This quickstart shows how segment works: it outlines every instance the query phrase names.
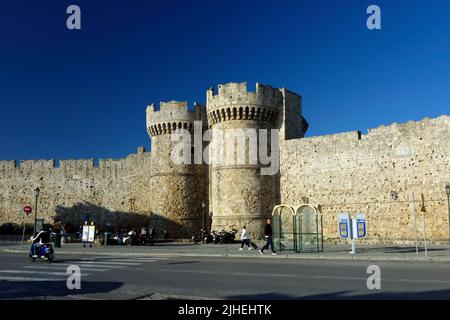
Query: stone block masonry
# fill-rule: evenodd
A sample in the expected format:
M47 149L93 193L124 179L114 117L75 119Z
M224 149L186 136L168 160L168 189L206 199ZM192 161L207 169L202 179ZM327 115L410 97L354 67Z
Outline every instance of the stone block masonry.
M150 185L147 181L146 172L150 166L150 153L133 154L124 159L117 160L105 159L100 160L98 166L94 166L94 160L62 160L57 168L54 160L21 161L18 167L14 161L0 161L0 224L10 222L20 224L24 221L23 206L29 204L34 207L33 189L37 187L41 189L38 205L38 215L47 223L52 223L55 216L62 216L64 222L79 226L86 215L100 225L113 224L123 225L128 224L128 218L134 217L130 223L142 223L140 218L148 215L149 201L148 196L141 196L150 193ZM33 222L33 214L24 220L28 224Z
M422 224L420 212L420 194L424 194L426 212L425 217L428 237L436 241L443 241L449 239L449 216L445 186L450 180L450 117L442 116L438 118L379 127L362 134L357 131L285 141L285 147L281 149L281 203L298 203L299 198L322 207L324 226L324 238L337 239L337 212L365 212L368 222L368 242L410 242L415 240L414 218L411 193L415 193L417 213L417 225L422 238Z
M161 231L165 228L172 238L186 238L201 228L203 217L208 228L211 216L213 230L240 228L245 225L254 239L261 237L265 218L270 216L273 207L278 204L299 205L306 202L320 207L323 215L325 240L337 241L337 216L339 212L366 213L368 225L368 242L413 242L415 238L414 219L411 198L413 191L416 195L417 225L421 236L420 194L424 193L427 237L435 242L449 241L449 215L445 184L450 182L450 117L445 115L438 118L400 124L396 123L369 130L366 134L356 131L313 137L304 137L309 125L302 115L302 96L283 88L275 88L257 83L255 92L247 91L247 83L218 84L217 94L212 87L206 93L206 106L195 103L191 109L185 101L161 102L159 109L153 104L147 107L147 131L152 141L152 151L146 153L144 147L123 159L104 159L96 165L94 160L61 160L58 165L52 160L0 161L0 224L11 222L21 224L24 218L23 205L34 205L33 189L40 187L39 216L52 224L54 217L61 217L63 222L79 226L85 216L104 228L138 227L149 224ZM185 129L192 135L195 121L201 121L204 130L211 129L233 130L238 129L279 129L280 171L274 175L260 175L261 164L177 164L173 162L174 142L170 136L179 129ZM212 159L216 150L211 147L209 151ZM245 154L249 154L249 141L245 147ZM32 223L34 218L30 215L25 222Z

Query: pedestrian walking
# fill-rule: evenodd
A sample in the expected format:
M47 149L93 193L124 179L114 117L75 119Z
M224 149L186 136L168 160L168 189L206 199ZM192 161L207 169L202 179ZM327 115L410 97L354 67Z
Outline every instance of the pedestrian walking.
M244 246L244 245L248 246L248 250L252 250L251 241L249 237L248 231L246 230L246 226L243 226L243 228L241 234L241 246L238 250L242 251Z
M261 249L259 252L260 254L264 254L264 250L269 249L269 245L270 246L272 253L272 255L276 255L276 253L274 249L274 246L272 238L272 233L273 235L271 224L271 219L267 219L267 223L264 228L264 235L266 242L266 243Z

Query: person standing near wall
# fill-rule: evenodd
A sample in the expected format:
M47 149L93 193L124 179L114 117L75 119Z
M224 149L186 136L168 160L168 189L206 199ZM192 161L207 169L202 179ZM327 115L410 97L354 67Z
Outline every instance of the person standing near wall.
M59 248L61 247L62 231L62 223L59 221L58 221L54 223L53 228L55 236L54 241L55 247Z
M243 226L242 232L241 235L241 246L238 250L242 251L245 244L246 245L248 246L248 250L251 250L252 248L250 244L250 240L249 237L247 229L246 231L246 226Z
M268 249L270 245L270 247L272 252L272 255L276 255L276 253L274 250L274 246L272 238L273 231L272 230L271 223L271 219L266 219L267 223L264 228L264 235L266 242L266 243L261 249L259 252L260 254L264 254L264 250Z

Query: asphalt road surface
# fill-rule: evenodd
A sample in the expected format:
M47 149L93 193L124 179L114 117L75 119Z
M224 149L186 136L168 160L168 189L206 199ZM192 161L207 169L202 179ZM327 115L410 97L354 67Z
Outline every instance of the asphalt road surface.
M132 256L79 256L59 254L51 265L40 261L32 263L23 254L3 253L0 257L0 299L156 299L160 298L254 299L450 299L450 264L443 262L391 262L281 259L277 257L267 259L249 258L222 257ZM368 290L367 285L367 269L369 265L378 265L381 271L381 289ZM78 265L81 271L81 289L68 290L67 285L68 275L66 271L69 265Z

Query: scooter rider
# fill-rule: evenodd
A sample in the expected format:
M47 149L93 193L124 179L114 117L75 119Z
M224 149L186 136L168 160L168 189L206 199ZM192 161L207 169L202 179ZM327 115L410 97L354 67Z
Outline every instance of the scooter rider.
M48 231L44 229L45 230L40 231L36 236L31 238L32 244L30 250L30 256L34 258L37 258L38 249L39 245L49 243L50 241L50 235Z

